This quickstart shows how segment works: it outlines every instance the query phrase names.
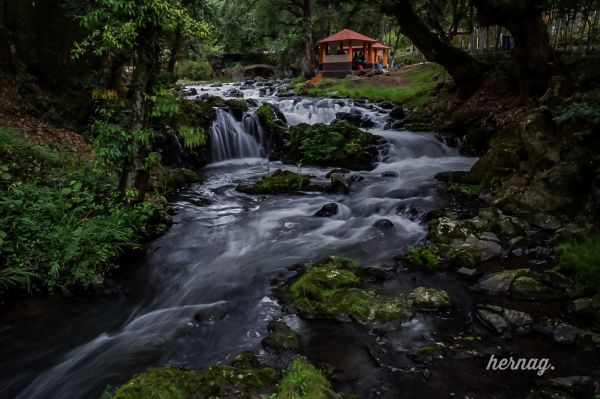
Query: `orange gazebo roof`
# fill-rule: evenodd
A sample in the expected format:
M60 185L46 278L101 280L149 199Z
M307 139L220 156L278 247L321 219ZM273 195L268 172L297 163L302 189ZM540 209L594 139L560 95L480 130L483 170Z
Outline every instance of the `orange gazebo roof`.
M352 41L353 45L357 42L377 43L376 40L368 37L359 33L353 31L349 29L344 29L337 33L319 41L319 44L324 44L338 42L343 42Z
M391 47L384 45L380 43L376 43L372 45L372 48L377 49L390 49Z

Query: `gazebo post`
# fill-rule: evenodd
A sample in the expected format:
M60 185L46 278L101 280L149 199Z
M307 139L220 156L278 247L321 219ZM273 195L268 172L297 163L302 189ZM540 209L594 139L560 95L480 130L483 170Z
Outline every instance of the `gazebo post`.
M324 63L325 53L325 46L324 44L320 44L319 48L320 50L320 64L322 65Z
M371 66L373 67L373 51L372 44L370 43L368 43L367 48L368 55L367 58L367 63L372 65Z
M351 63L353 59L352 50L352 42L350 39L348 42L348 59Z
M388 61L388 55L389 49L383 49L383 64L385 68L389 68Z

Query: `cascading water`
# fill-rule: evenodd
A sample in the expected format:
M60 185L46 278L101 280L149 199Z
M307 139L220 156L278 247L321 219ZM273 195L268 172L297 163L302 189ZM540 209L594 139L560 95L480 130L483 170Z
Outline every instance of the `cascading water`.
M221 109L217 109L217 114L209 133L210 135L210 151L212 161L216 162L229 159L257 157L261 157L261 146L256 136L244 129L244 125L235 119L233 115Z
M125 297L115 306L100 304L92 312L88 306L54 331L49 331L43 345L58 349L20 351L19 356L2 357L0 396L24 399L97 397L107 384L120 385L133 374L150 366L174 364L196 369L227 360L240 351L258 349L268 321L279 316L281 312L271 293L270 281L292 265L335 253L359 258L371 264L387 261L401 250L424 239L426 231L419 219L408 217L405 210L416 209L421 214L440 205L433 176L445 170L467 170L475 160L460 156L457 151L442 144L433 135L381 130L388 115L380 109L356 107L352 100L276 99L261 99L277 104L290 123L331 122L337 113L357 109L375 122L373 133L384 137L390 144L374 171L357 173L365 179L354 184L349 196L326 194L277 196L268 198L251 197L234 191L236 184L256 180L267 173L266 159L246 159L265 156L263 129L251 112L240 121L224 110L217 110L217 118L210 130L212 160L216 162L204 171L205 180L181 194L173 204L177 211L174 224L169 232L148 245L142 282L135 285L139 291L133 298ZM25 348L27 336L15 328L6 332L0 341L0 348ZM313 216L323 205L332 202L339 204L338 214L330 218L318 218ZM302 172L324 179L329 169L303 167ZM394 227L384 232L372 226L382 217L391 221ZM398 177L386 177L385 171L395 171ZM296 166L276 165L296 171Z

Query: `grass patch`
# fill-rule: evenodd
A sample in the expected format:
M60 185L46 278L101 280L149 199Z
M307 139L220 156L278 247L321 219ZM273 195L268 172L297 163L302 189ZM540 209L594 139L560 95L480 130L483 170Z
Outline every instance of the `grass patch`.
M600 235L593 235L580 242L573 242L561 245L559 249L561 252L561 266L574 275L578 287L591 292L600 292Z
M342 396L333 391L330 383L321 371L303 359L297 359L292 364L287 374L281 381L279 385L279 393L271 398L282 399L338 399Z
M341 96L356 99L366 98L375 101L388 101L399 104L403 104L409 108L418 108L431 101L431 90L439 83L433 78L441 73L441 68L438 64L428 63L407 67L402 73L402 78L395 81L390 77L383 76L379 77L343 79L326 78L314 85L299 85L300 92L313 97L326 96L334 92Z

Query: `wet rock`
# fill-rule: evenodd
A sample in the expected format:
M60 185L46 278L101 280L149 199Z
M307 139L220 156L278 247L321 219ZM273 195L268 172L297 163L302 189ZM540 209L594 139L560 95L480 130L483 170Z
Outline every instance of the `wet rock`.
M216 305L207 307L199 310L194 314L193 319L196 322L202 324L208 324L213 323L216 321L224 319L228 314L228 307L226 302L223 302Z
M481 281L471 288L474 290L492 295L509 295L510 293L513 282L517 277L529 275L530 271L529 269L516 269L512 270L508 270L484 276Z
M582 315L589 316L593 316L600 319L600 296L597 296L593 298L583 298L577 299L573 301L573 309L577 314Z
M557 343L571 344L575 341L580 332L578 328L563 321L558 319L542 318L541 320L533 325L533 329L543 334L551 337Z
M233 88L231 89L230 89L225 92L225 96L229 97L242 98L244 97L243 91Z
M562 225L559 219L551 215L543 214L537 214L533 217L532 224L535 226L540 228L544 230L555 231L559 229Z
M314 214L314 216L321 217L330 217L336 215L338 212L338 204L336 203L329 203L324 205L321 209Z
M406 118L406 112L402 106L395 106L390 112L389 116L394 119L401 120Z
M408 357L412 360L417 363L430 363L435 355L439 353L443 346L433 343L428 345L422 346L413 351L408 354Z
M395 105L393 103L389 102L386 101L379 104L379 107L385 110L390 110L395 108Z
M463 244L459 246L459 250L475 253L480 263L493 258L502 255L502 248L499 244L495 242L477 239L475 236L469 236L464 242Z
M570 288L574 285L574 281L555 270L545 270L541 276L541 280L546 284L556 288Z
M380 175L383 177L399 177L399 173L395 171L385 171Z
M330 178L332 174L336 173L339 174L347 174L351 172L350 170L342 168L335 168L328 172L325 177L328 178Z
M465 267L459 267L461 268L457 269L457 273L468 277L472 277L476 275L479 272L475 269L473 269Z
M434 310L447 308L451 306L450 296L444 291L433 288L419 287L408 293L408 298L411 299L418 308L424 310Z
M537 300L545 300L557 298L557 293L551 288L544 285L534 278L529 276L520 276L515 279L512 286L511 296L516 299Z
M514 327L518 328L521 327L525 327L531 325L533 322L533 318L528 314L524 312L519 311L510 309L503 309L503 315L508 322Z
M271 352L278 354L289 352L298 352L300 345L300 335L294 331L283 321L278 320L276 321L271 321L268 326L268 335L261 341L264 347Z
M489 241L495 243L500 243L500 241L496 234L495 234L491 232L484 232L479 235L479 239Z
M568 377L560 377L547 379L540 382L541 385L550 388L557 389L572 395L578 398L582 398L593 397L595 391L595 387L591 377L587 376L570 376Z
M349 194L350 188L350 184L343 175L337 173L333 173L330 177L331 181L330 191L335 194Z
M373 227L380 229L389 229L394 227L394 225L390 220L386 219L379 219L381 220L377 220L373 225Z
M477 310L477 314L481 321L487 326L496 332L496 333L501 334L508 332L510 325L507 320L498 314L487 310L479 309L481 310Z
M354 174L350 176L350 181L355 182L359 182L365 180L365 177L360 175L354 175Z

